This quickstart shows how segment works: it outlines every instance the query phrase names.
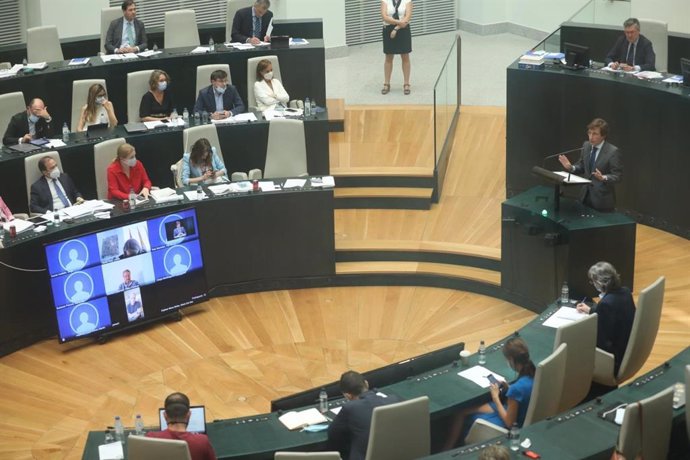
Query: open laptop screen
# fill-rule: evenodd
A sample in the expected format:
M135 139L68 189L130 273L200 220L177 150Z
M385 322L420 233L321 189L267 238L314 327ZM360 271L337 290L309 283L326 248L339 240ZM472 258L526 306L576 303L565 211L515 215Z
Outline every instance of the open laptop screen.
M187 432L200 433L205 433L206 429L205 406L190 406L191 416L187 428ZM165 410L164 408L159 408L159 414L160 430L162 431L167 429L167 424L164 416Z

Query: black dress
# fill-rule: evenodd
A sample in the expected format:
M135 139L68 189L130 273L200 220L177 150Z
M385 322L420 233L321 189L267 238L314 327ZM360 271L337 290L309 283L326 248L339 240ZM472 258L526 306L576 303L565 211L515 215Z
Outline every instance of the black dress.
M391 31L394 29L395 25L388 25L383 27L383 44L384 54L407 54L412 51L411 44L411 33L409 24L407 27L398 30L396 37L393 39L390 38Z
M140 118L144 118L149 116L160 117L168 117L172 112L174 107L171 94L165 89L162 103L160 105L151 91L147 91L143 96L141 100L139 112Z

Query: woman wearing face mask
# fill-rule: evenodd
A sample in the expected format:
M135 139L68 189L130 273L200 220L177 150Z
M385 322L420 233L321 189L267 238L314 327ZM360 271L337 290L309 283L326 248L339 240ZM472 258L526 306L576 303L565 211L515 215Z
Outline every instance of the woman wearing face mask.
M106 89L100 84L93 84L89 89L87 99L87 104L82 107L77 131L85 131L88 126L104 123L108 123L109 127L117 126L118 122L114 110L112 102L107 99Z
M271 61L264 59L257 64L256 75L257 80L254 84L254 92L256 100L257 109L261 111L276 109L274 108L279 104L286 106L289 100L289 96L282 84L279 80L273 77L273 70Z
M207 182L209 183L227 174L226 169L222 160L217 154L215 149L206 138L199 138L193 145L190 153L183 154L182 172L181 176L183 185L198 184Z
M530 401L536 367L530 358L527 345L523 339L518 337L514 337L507 340L503 348L503 354L510 366L518 375L517 380L510 385L505 382L490 385L490 390L492 402L476 407L465 408L457 415L452 425L446 445L446 450L454 448L462 433L465 436L476 419L480 418L502 427L509 428L515 423L522 427ZM502 403L500 399L501 387L505 389L506 404Z
M142 122L151 121L156 121L169 118L173 110L174 106L172 98L172 94L169 87L170 83L170 79L167 73L162 70L154 70L151 74L149 81L150 90L144 94L141 100L139 114Z
M108 187L108 199L127 200L131 189L136 194L148 198L151 186L151 182L141 162L137 161L136 156L136 152L133 146L125 143L118 147L116 157L108 167L107 171Z
M577 304L577 310L586 314L597 313L597 347L614 355L614 375L618 373L630 336L636 310L635 304L629 288L621 286L620 277L616 270L610 263L601 261L589 268L588 275L591 283L599 293L599 303L592 306L582 303Z

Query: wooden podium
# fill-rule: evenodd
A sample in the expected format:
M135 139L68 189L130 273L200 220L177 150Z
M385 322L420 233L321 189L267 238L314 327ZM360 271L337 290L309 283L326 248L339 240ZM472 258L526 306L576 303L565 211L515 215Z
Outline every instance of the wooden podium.
M597 212L570 198L560 197L560 209L556 208L553 187L538 186L506 200L502 205L502 288L508 300L540 313L555 299L559 297L562 284L567 280L571 299L581 300L584 296L591 297L598 294L590 284L587 275L589 267L599 261L607 261L613 264L620 273L622 284L633 289L636 229L635 221L621 214Z

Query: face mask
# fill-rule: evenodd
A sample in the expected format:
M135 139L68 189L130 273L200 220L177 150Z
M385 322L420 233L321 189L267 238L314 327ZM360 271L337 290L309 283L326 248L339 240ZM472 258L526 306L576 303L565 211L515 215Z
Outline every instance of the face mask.
M122 161L123 164L131 168L132 168L137 165L136 164L137 162L136 157L128 159Z
M167 82L165 81L163 82L159 82L158 85L158 90L161 91L165 91L167 88Z
M106 100L106 97L104 96L100 96L96 98L95 101L97 105L103 105Z
M36 123L39 119L40 117L36 115L32 114L28 117L32 123Z
M61 174L60 170L56 167L50 171L49 175L51 179L57 179L59 178Z
M215 90L217 93L222 95L226 91L226 87L224 86L220 87L215 87Z
M269 81L273 79L273 73L272 71L270 72L266 72L263 77L264 77L265 80Z

